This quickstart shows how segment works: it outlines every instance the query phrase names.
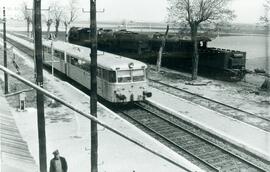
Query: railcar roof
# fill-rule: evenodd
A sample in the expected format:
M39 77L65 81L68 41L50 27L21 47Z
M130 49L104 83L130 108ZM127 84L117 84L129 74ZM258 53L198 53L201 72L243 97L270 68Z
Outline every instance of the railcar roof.
M133 62L133 69L140 69L147 66L145 63L135 60L118 55L110 53L99 51L98 51L97 55L98 53L97 59L98 65L111 70L116 70L116 68L120 68L120 70L125 70L129 69L129 64ZM77 58L84 61L90 62L90 56L89 58L90 51L91 53L90 48L85 47L61 41L54 41L53 43L54 49L64 52L64 51L68 54ZM45 40L43 40L43 45L45 45L49 47L51 46L51 41Z

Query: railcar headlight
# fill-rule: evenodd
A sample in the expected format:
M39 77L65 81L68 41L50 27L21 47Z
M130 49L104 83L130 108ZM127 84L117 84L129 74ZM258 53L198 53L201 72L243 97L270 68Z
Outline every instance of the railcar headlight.
M132 62L128 64L128 66L130 69L134 67L134 62L133 64Z

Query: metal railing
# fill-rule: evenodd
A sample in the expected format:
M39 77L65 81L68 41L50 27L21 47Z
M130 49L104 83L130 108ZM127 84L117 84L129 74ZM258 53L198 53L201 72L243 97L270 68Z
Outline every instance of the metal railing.
M78 109L71 104L59 98L53 94L35 84L27 80L8 69L1 65L0 66L0 70L1 70L6 73L12 77L13 77L27 85L47 96L57 101L63 105L69 108L74 111L90 120L95 122L114 133L122 137L140 147L163 159L172 164L188 172L194 172L180 164L172 160L168 157L150 148L149 148L141 143L123 133L117 129L114 128L109 126L109 125L93 116L87 114Z

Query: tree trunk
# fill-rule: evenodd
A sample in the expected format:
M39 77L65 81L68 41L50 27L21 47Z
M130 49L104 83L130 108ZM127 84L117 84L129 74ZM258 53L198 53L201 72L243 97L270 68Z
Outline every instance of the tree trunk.
M195 80L197 79L198 69L199 56L198 51L197 34L198 24L194 23L192 23L191 26L191 39L194 45L193 49L192 64L192 78L190 79Z
M265 55L266 59L265 64L266 75L265 80L261 87L261 89L263 89L267 91L268 93L270 90L270 77L269 79L270 74L270 70L269 67L270 69L269 54L269 36L268 38L269 34L269 25L267 24L265 28Z
M264 82L261 86L261 89L268 91L270 91L270 81L268 77L266 77Z
M55 38L57 38L58 34L58 30L60 22L59 20L56 20L55 29Z
M27 34L29 38L30 36L30 20L27 19Z
M164 49L168 33L169 29L169 25L167 25L167 27L163 40L162 38L162 43L159 50L157 62L156 67L157 72L161 71L160 70L162 58L163 49Z
M50 32L50 26L52 26L48 24L47 27L47 38L49 38Z
M65 42L68 42L68 26L65 22Z

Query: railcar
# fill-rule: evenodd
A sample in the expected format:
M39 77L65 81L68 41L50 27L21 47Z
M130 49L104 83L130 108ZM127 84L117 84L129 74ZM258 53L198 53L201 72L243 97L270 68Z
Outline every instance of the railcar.
M113 54L98 51L97 66L97 94L107 101L114 103L125 103L139 101L144 101L146 97L151 97L152 93L149 90L148 84L146 76L147 65L139 61ZM90 49L85 47L80 46L60 41L55 41L43 40L43 62L45 65L52 66L61 73L65 75L88 89L91 89L90 84L90 63L91 63L89 55L90 53ZM18 40L28 48L33 50L33 43L19 38L15 38Z

